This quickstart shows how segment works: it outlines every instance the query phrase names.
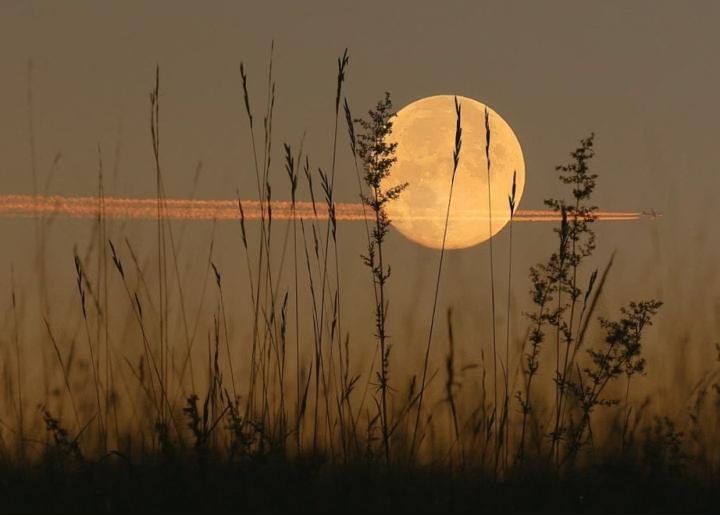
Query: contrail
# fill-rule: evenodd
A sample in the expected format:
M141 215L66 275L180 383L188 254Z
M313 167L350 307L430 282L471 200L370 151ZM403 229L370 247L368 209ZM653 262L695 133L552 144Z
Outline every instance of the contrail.
M0 217L32 217L57 215L72 218L98 218L100 211L100 198L92 196L74 197L18 195L1 195L0 200ZM245 220L261 220L261 203L256 200L208 200L162 199L162 211L164 218L180 220L238 220L240 216L239 204L242 204ZM133 198L105 197L103 201L104 216L109 219L124 219L149 220L157 218L157 198ZM302 201L295 204L296 217L304 219L315 218L325 220L329 217L325 204ZM559 213L549 210L517 210L513 219L518 222L538 222L559 221ZM335 203L335 216L338 221L360 221L364 219L363 206L359 203ZM601 211L595 213L599 221L624 221L637 220L643 217L643 212ZM268 203L274 220L292 220L292 202L275 200ZM437 215L420 213L404 219L431 220L445 217ZM471 213L453 212L453 219L480 219Z

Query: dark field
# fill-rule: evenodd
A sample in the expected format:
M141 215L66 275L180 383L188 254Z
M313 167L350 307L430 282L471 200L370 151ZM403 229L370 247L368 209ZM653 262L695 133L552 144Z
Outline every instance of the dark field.
M430 467L426 468L396 466L390 472L374 464L331 465L315 460L289 462L285 459L268 456L241 465L211 460L204 462L161 459L133 464L112 457L99 464L47 464L29 469L3 470L0 476L4 512L69 513L151 513L164 512L201 513L235 512L250 513L365 513L369 511L409 513L714 513L720 499L716 480L674 476L633 468L632 464L604 464L578 471L573 477L557 478L549 471L532 471L520 476L495 481L477 470L457 471Z

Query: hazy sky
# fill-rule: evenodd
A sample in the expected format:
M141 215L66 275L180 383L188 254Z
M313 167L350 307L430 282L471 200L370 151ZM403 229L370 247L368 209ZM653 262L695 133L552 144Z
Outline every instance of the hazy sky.
M715 201L720 188L717 151L720 134L720 70L718 66L720 1L469 1L463 2L409 1L198 2L178 1L1 1L0 10L0 194L31 192L27 88L32 87L36 144L41 188L56 194L91 194L97 190L97 146L101 147L106 163L110 194L137 196L154 195L147 101L156 62L161 68L162 156L169 196L190 196L198 161L204 164L194 195L204 198L232 198L237 187L251 196L253 180L238 64L244 60L259 118L271 40L275 40L274 70L277 87L275 128L276 197L287 195L281 164L281 141L297 143L306 130L306 146L316 166L329 165L337 58L347 46L350 56L346 93L356 114L361 114L387 89L398 107L420 97L444 93L473 97L495 108L514 128L524 149L528 181L521 208L540 208L545 197L561 193L553 166L564 162L578 140L595 130L598 155L592 167L600 176L595 203L608 210L656 210L666 214L662 220L599 227L600 263L615 249L619 250L615 281L608 290L634 296L665 294L667 321L692 318L709 334L718 329L716 262L720 243L714 223L720 213ZM30 222L4 219L0 223L3 242L15 241L0 254L0 285L7 285L11 263L20 275L32 245ZM542 258L550 227L529 223L518 230L518 296L526 292L525 266ZM398 274L398 283L430 273L435 255L395 235L391 240L392 258L412 264ZM450 257L449 295L465 298L457 277L486 257L482 247ZM61 267L70 267L70 243L84 236L82 222L58 222L55 234ZM349 153L343 138L338 200L355 200L354 176L348 171ZM355 268L363 240L348 238L347 261ZM51 179L46 180L55 155L62 156ZM32 61L32 81L28 77L28 62Z

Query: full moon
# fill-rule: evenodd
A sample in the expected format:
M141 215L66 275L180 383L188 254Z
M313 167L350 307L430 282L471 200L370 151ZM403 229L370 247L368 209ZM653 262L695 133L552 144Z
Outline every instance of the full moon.
M384 189L403 183L409 184L399 198L387 203L387 211L394 227L408 239L430 248L442 248L453 167L453 156L456 122L454 95L440 95L420 99L401 109L393 119L393 128L389 140L398 144L395 155L397 160L383 184ZM453 188L445 248L452 249L467 248L488 240L498 233L510 220L509 196L511 192L514 172L516 176L516 207L523 193L525 181L525 167L520 143L509 125L500 115L479 101L457 96L461 109L462 143L459 163ZM487 109L490 129L490 165L489 182L486 155L485 108Z

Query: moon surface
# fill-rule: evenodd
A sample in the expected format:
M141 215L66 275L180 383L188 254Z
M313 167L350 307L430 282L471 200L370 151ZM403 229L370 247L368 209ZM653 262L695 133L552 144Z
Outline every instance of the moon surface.
M399 198L387 203L387 211L394 227L408 239L430 248L442 248L453 167L453 156L456 122L454 95L440 95L421 99L402 108L393 119L393 128L389 140L397 143L396 162L383 183L385 189L404 182L409 184ZM479 101L457 96L461 109L462 143L458 168L453 188L445 249L457 249L470 247L488 240L499 232L510 220L509 196L511 192L514 172L516 173L516 209L522 196L525 183L525 167L521 146L509 124L497 113ZM485 108L487 109L490 129L490 162L489 185L486 152Z

